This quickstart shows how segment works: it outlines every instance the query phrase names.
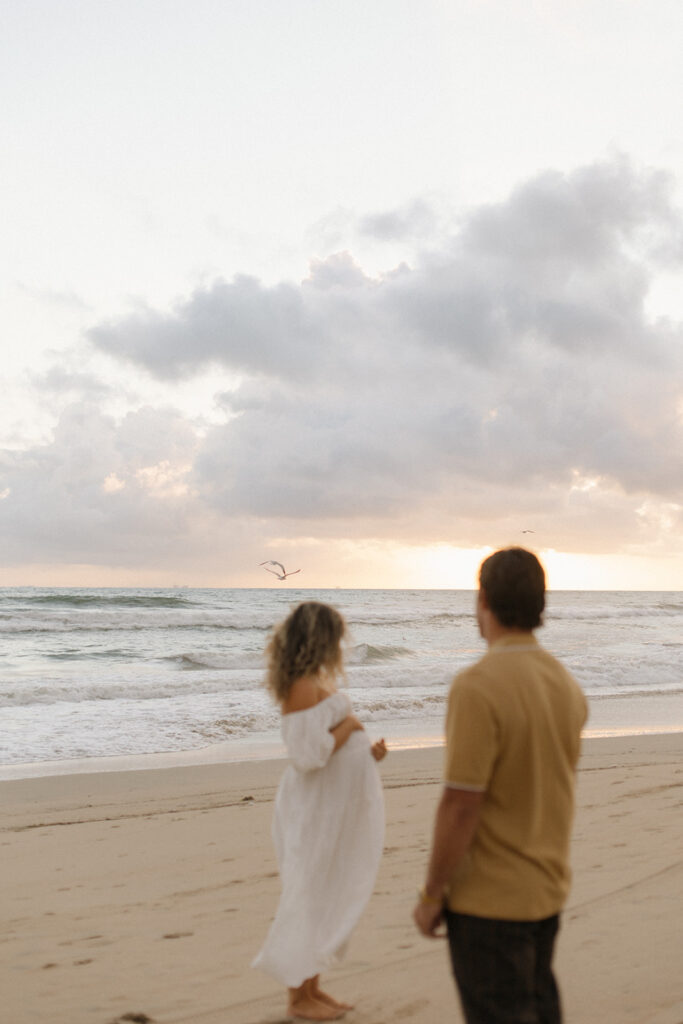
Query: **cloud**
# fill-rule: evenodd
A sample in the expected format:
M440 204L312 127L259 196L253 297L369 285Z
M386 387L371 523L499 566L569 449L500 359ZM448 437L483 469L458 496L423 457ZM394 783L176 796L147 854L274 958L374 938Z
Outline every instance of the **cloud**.
M517 189L506 202L475 209L463 220L460 230L436 247L419 249L412 267L404 266L374 279L366 276L347 251L313 261L309 278L299 285L284 282L269 288L245 274L198 289L169 315L150 310L94 327L88 336L99 349L141 365L158 377L189 376L216 362L231 370L281 379L326 375L332 362L359 373L362 355L378 351L384 362L394 356L429 355L436 346L448 349L454 360L478 363L518 358L532 340L552 349L603 351L615 347L622 353L648 362L661 339L644 319L643 302L652 276L651 263L665 252L671 260L683 235L683 224L669 197L673 183L660 172L637 173L626 161L586 167L567 175L548 171ZM381 221L399 221L407 216L400 211L378 215Z
M217 281L208 289L198 288L189 300L178 305L172 314L160 314L150 309L145 309L122 321L99 325L89 332L90 339L100 350L143 366L160 379L175 379L190 375L215 363L220 363L237 372L264 373L276 362L294 372L305 364L305 351L314 344L315 332L300 290L286 282L270 289L265 287L255 278L239 274L232 282Z
M434 235L439 221L436 212L425 200L416 200L402 208L366 216L360 219L358 226L359 233L380 241L402 241L406 239L423 239Z
M365 218L364 230L393 237L413 231L419 239L412 261L372 277L345 251L315 260L305 281L267 286L246 274L196 290L167 314L150 309L94 326L88 336L94 347L161 380L182 382L220 367L239 383L216 398L226 417L201 433L172 410L143 410L115 422L89 412L86 426L78 426L76 411L66 418L50 448L26 454L0 478L12 492L0 505L0 516L16 505L31 520L21 487L57 509L71 551L113 546L108 529L139 551L149 530L156 558L185 531L200 551L205 543L190 523L230 524L235 537L244 523L262 534L442 540L461 545L482 545L533 527L538 542L569 550L609 550L655 544L677 535L683 503L683 330L646 314L646 297L659 265L681 258L682 219L672 202L673 183L661 172L639 171L621 158L567 173L547 172L521 185L504 201L471 210L449 236L424 241L432 223L424 204ZM83 429L90 440L78 465L70 453ZM80 499L82 518L72 507Z
M112 393L112 387L94 374L70 370L61 365L52 365L45 373L31 375L31 383L35 389L49 396L55 396L76 395L102 398Z
M119 421L101 413L95 405L83 403L67 407L57 424L52 441L47 445L5 454L0 465L0 477L8 494L0 509L1 532L0 547L4 564L40 561L116 564L131 564L145 551L155 560L174 548L188 528L188 502L162 500L169 492L187 494L187 489L178 492L183 467L192 463L197 440L186 422L171 410L143 409L125 416Z
M91 312L92 308L82 297L74 292L68 292L36 287L22 282L17 282L16 287L19 292L45 305L64 308L68 310L79 312Z

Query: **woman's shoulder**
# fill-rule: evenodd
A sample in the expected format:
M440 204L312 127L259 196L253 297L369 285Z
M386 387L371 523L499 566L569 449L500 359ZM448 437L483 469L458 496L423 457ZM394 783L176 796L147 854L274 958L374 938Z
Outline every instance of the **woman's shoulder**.
M282 704L282 713L287 714L308 709L318 704L322 700L329 696L329 692L322 688L318 680L314 677L302 677L294 682Z

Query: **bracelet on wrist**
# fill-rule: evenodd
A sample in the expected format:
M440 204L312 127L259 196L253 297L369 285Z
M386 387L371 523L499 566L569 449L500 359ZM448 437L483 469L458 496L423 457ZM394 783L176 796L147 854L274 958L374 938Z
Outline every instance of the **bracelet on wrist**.
M441 906L443 902L443 896L435 897L429 895L425 886L421 886L418 890L419 899L421 904L437 906Z

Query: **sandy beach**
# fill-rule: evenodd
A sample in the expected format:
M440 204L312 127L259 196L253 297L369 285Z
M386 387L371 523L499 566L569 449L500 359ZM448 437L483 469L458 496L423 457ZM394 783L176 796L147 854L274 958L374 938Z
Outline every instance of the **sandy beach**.
M277 904L278 881L270 837L272 805L283 762L266 761L57 776L2 781L2 951L0 974L4 1019L15 1024L96 1024L148 1018L161 1024L277 1024L285 1019L283 994L276 983L249 968ZM557 964L568 1022L578 1024L681 1024L683 1020L683 813L683 733L586 740L580 767L573 859L575 878L559 942ZM381 766L387 805L386 848L374 896L352 941L347 960L327 977L332 993L357 1003L346 1019L355 1024L431 1024L438 1020L461 1021L443 943L423 940L409 919L416 886L422 880L434 808L440 789L441 749L394 751Z

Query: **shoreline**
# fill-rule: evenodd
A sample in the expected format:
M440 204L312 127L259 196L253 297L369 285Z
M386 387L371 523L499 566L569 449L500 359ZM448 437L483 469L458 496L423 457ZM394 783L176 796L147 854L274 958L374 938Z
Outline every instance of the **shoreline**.
M257 733L187 750L148 752L0 764L0 782L24 778L134 771L150 771L159 769L278 760L287 756L277 729L266 733ZM582 735L587 739L649 735L664 735L683 732L683 692L672 692L633 696L589 696L589 721ZM443 720L441 715L412 720L408 719L371 720L364 723L372 737L384 736L392 750L399 751L443 746Z
M250 738L244 738L244 746L238 746L240 740L184 751L156 752L34 762L0 765L0 785L6 782L78 775L92 775L156 771L175 769L268 763L287 760L286 749L277 735L269 735L255 742ZM582 732L582 742L610 739L621 739L678 735L683 733L683 725L664 727L587 729ZM444 748L444 736L440 734L393 738L389 740L391 751L396 753Z
M269 759L140 770L38 777L1 782L5 928L0 977L8 1019L23 1024L46 1019L82 1024L120 1024L127 1015L144 1013L157 1024L273 1024L283 1021L284 995L275 981L249 968L277 905L279 883L270 834L273 802L284 762ZM683 843L680 810L683 793L683 735L676 733L585 739L579 768L572 858L574 880L558 944L557 967L567 1019L585 1024L679 1024L683 1016L679 955L679 923L683 910ZM387 825L384 855L374 894L352 940L347 958L325 978L334 993L357 1002L352 1024L377 1024L381 1019L427 1024L443 1017L462 1024L443 944L421 939L410 919L415 889L425 870L434 812L441 789L441 749L433 747L393 751L380 766L385 795Z

